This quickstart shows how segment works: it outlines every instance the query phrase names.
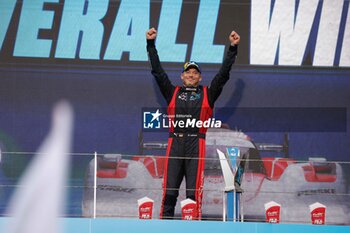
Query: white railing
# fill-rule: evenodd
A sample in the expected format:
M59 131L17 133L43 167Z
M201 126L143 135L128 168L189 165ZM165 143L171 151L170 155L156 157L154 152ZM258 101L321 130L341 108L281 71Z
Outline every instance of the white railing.
M327 224L337 224L350 225L350 197L348 185L350 162L326 161L320 159L315 159L299 161L282 158L272 158L260 160L242 159L247 165L243 177L241 188L244 190L239 199L233 194L233 216L229 216L226 194L231 190L225 189L225 183L222 175L219 157L208 156L206 160L206 165L203 192L203 220L232 221L265 221L265 213L264 204L270 201L275 201L281 204L281 222L290 223L310 223L309 205L315 202L319 202L327 206ZM162 191L162 176L164 159L160 156L144 155L140 156L130 155L107 156L96 153L74 153L70 155L71 161L71 173L66 187L68 194L66 201L67 210L65 217L89 217L93 218L104 217L129 218L138 218L137 199L147 196L155 201L153 213L153 218L158 220ZM6 207L13 192L18 186L18 180L35 153L21 152L0 152L1 161L0 181L0 213L6 217ZM181 185L178 203L186 197L184 184ZM177 205L176 218L181 218L181 213ZM56 177L50 177L50 174L44 174L48 182ZM266 170L262 173L254 169L261 166ZM42 195L46 192L44 185L38 195Z

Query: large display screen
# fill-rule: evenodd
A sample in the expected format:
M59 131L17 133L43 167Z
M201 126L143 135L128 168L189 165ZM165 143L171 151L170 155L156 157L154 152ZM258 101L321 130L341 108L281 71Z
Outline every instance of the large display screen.
M52 104L62 98L69 100L76 111L74 151L83 152L97 151L108 152L136 153L138 132L142 127L141 111L142 107L156 107L166 105L151 75L146 48L145 32L151 27L157 28L158 34L156 44L163 66L175 84L181 85L180 76L182 66L185 61L194 60L203 66L203 84L207 85L218 70L229 43L228 36L233 29L241 35L238 58L231 73L231 78L218 102L216 108L232 108L231 116L237 107L264 108L318 108L347 108L349 96L350 36L349 1L269 1L223 1L215 0L193 1L168 0L162 1L130 0L116 1L50 0L1 1L0 53L1 69L1 133L18 146L18 150L35 151L48 128L49 114ZM338 141L346 152L350 149L345 140L347 133L341 130ZM333 147L332 156L346 160L345 152L335 156ZM240 128L239 122L233 120L230 126ZM321 133L320 138L334 138L325 133ZM308 136L307 144L314 140ZM322 153L328 149L322 148Z

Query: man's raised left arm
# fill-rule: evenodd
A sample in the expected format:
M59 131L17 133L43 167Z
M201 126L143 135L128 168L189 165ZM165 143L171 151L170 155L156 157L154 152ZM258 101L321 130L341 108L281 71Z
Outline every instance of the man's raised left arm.
M222 65L219 71L212 81L209 88L209 102L212 108L214 104L214 103L221 93L223 88L223 87L229 79L230 75L230 72L231 68L235 61L237 55L238 45L240 41L240 37L238 33L234 31L232 31L229 36L230 46L223 61Z

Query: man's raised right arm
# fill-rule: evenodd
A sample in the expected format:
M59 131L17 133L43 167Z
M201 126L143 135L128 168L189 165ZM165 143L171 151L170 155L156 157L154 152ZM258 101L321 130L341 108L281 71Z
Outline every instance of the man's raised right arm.
M161 91L161 92L167 101L167 103L170 103L173 93L175 89L161 65L159 58L158 53L155 46L155 40L157 36L157 32L153 27L146 32L147 46L147 50L152 70L151 72L153 76L154 76Z

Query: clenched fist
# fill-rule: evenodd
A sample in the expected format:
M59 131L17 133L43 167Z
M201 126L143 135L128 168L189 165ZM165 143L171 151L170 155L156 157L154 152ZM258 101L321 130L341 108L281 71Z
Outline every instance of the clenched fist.
M153 28L149 29L146 33L146 39L148 40L152 40L156 39L157 35L157 32L155 28Z
M238 33L234 31L232 31L229 36L229 39L232 46L237 45L238 45L240 41L240 37Z

